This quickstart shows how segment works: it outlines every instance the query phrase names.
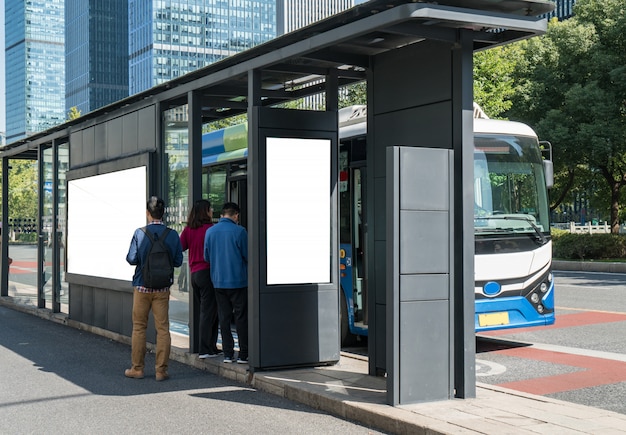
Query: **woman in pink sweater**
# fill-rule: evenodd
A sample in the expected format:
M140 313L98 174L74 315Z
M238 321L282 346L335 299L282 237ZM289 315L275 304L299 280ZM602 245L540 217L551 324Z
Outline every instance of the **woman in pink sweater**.
M183 250L189 250L188 257L194 301L194 318L198 320L196 343L200 359L218 356L221 352L217 349L218 325L217 306L214 289L210 274L210 264L205 261L203 257L204 241L206 230L212 226L212 209L209 201L203 199L195 202L188 216L187 225L181 233L180 238Z

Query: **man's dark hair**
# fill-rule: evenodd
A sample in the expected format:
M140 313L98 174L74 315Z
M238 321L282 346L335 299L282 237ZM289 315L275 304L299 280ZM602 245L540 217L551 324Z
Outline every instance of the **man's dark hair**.
M193 228L198 228L202 227L205 223L212 223L212 219L209 215L211 210L211 205L209 201L204 199L202 199L195 202L189 214L187 222L188 227Z
M221 216L233 216L236 214L240 213L240 209L238 205L236 203L232 202L228 202L223 205L221 212Z
M147 209L153 219L160 220L162 219L165 211L165 205L163 200L153 195L147 202Z

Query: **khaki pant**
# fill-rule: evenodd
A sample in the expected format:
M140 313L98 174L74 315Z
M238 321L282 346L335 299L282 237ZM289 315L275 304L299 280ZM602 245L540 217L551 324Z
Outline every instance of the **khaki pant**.
M151 293L146 293L138 292L136 288L134 291L132 316L133 324L131 357L133 370L143 371L145 364L144 360L146 351L146 331L148 323L149 312L152 310L156 332L156 360L155 367L156 373L167 373L171 344L171 338L169 328L169 303L170 291Z

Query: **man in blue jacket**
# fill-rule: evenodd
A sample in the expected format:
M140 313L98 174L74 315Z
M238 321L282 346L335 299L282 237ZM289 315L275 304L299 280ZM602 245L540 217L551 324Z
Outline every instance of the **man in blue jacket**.
M168 365L171 346L171 338L169 330L169 309L170 285L162 288L149 288L144 285L144 279L142 270L151 247L151 242L144 230L160 238L167 229L162 220L165 210L164 200L153 196L148 200L146 214L148 223L146 227L135 230L126 259L129 264L136 266L132 282L134 288L132 318L133 324L131 350L131 368L125 370L125 377L140 379L144 377L144 362L146 350L146 332L150 310L152 309L156 332L156 356L155 361L156 380L160 382L169 378ZM182 247L177 231L170 230L165 236L164 242L171 255L172 262L174 267L180 267L183 259Z
M246 229L238 225L240 210L238 205L232 202L228 202L223 205L219 222L207 230L205 235L204 250L204 259L211 264L211 277L215 290L218 308L218 315L222 340L222 349L224 353L224 363L233 363L234 355L234 341L230 327L233 314L236 327L240 349L237 362L243 364L248 363L248 316L247 309L248 303L247 296L248 274L248 238Z

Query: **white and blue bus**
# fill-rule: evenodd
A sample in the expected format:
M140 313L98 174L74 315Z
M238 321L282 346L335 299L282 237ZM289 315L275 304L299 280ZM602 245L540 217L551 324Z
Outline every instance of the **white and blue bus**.
M521 123L488 119L476 106L474 124L475 139L474 178L475 204L475 324L477 332L497 329L547 325L554 323L554 289L551 267L552 249L549 224L548 189L552 181L551 161L543 159L539 142L533 130ZM365 223L367 206L366 123L366 106L356 105L339 110L339 172L341 310L342 346L348 346L368 334L368 310L367 303ZM246 175L247 171L247 127L245 123L203 135L203 161L205 190L214 206L230 200L243 204L247 203ZM242 209L242 224L246 225L247 215Z

